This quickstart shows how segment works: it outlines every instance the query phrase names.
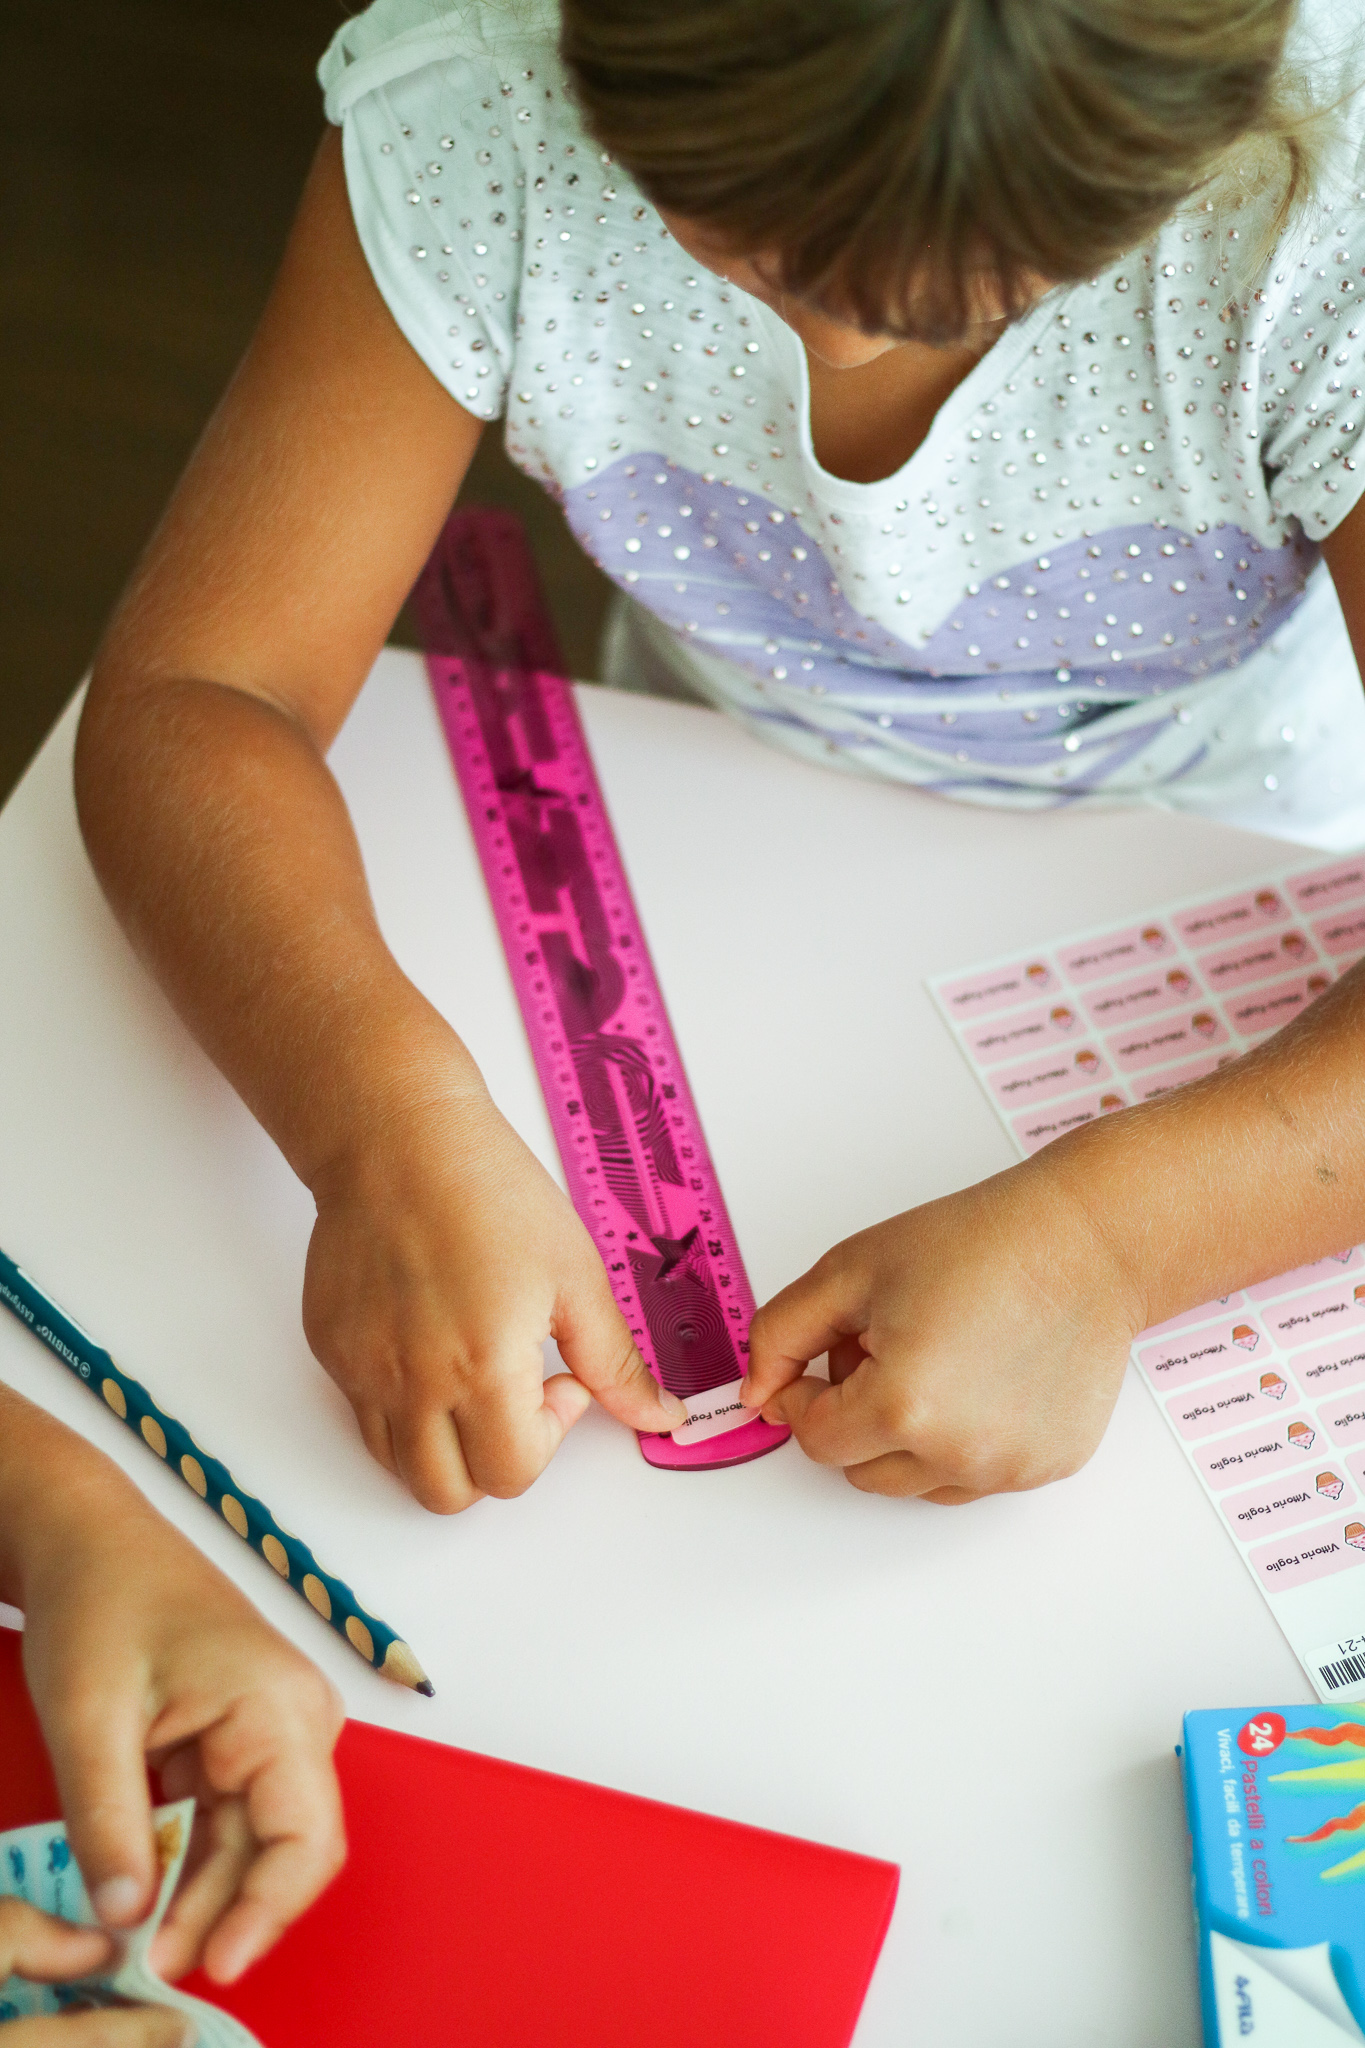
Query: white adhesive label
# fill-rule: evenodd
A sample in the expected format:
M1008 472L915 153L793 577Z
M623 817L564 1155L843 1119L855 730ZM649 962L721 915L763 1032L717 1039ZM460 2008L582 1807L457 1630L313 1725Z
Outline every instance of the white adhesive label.
M695 1443L727 1432L755 1419L756 1411L746 1408L739 1400L740 1378L721 1386L685 1399L684 1404L688 1411L689 1421L672 1432L673 1440L680 1445Z
M1295 1949L1278 1949L1236 1942L1214 1929L1209 1938L1220 2048L1250 2039L1263 2048L1342 2048L1365 2041L1351 2014L1334 1974L1329 1943Z

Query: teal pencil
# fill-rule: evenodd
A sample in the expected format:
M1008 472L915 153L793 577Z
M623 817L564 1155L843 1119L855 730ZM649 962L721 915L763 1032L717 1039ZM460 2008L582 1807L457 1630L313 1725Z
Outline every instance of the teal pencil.
M322 1569L307 1546L277 1523L266 1507L239 1485L226 1467L203 1450L180 1423L160 1409L140 1383L121 1371L111 1356L51 1301L28 1275L0 1249L0 1300L157 1455L291 1586L382 1675L429 1697L435 1693L409 1646L392 1629L362 1608L349 1586Z

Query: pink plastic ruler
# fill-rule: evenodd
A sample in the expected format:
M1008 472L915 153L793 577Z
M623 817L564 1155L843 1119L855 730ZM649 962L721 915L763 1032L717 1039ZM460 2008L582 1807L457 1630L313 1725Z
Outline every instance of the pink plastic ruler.
M574 1205L596 1242L617 1300L649 1369L689 1407L689 1422L671 1436L640 1435L642 1453L656 1467L698 1470L745 1462L778 1447L790 1433L751 1416L737 1403L754 1301L632 896L521 525L510 514L479 507L453 514L413 593L429 672Z

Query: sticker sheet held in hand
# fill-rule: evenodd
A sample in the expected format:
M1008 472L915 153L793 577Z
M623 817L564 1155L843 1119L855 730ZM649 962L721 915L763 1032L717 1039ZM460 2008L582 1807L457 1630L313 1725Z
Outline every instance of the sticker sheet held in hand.
M161 1879L154 1907L143 1924L118 1939L117 1953L106 1969L91 1977L57 1984L42 1984L12 1976L0 1985L0 2021L136 2004L171 2007L191 2017L196 2027L196 2048L263 2048L254 2036L230 2015L165 1983L152 1969L147 1957L178 1883L190 1844L195 1802L191 1798L158 1808L153 1816ZM90 1928L98 1924L63 1824L54 1820L0 1834L0 1897L16 1897L49 1915Z

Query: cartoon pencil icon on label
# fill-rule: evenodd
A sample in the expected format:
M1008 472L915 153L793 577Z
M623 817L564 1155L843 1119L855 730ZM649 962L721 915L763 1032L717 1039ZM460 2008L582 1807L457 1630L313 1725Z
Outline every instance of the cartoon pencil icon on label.
M1339 1499L1343 1490L1343 1480L1331 1470L1318 1473L1316 1480L1316 1491L1324 1497L1334 1501Z
M1234 1326L1232 1333L1232 1342L1247 1352L1255 1351L1259 1343L1259 1333L1250 1325L1243 1322Z
M1316 1433L1306 1421L1297 1420L1288 1425L1287 1440L1291 1447L1304 1452L1310 1449L1316 1438Z
M1287 1383L1277 1371L1271 1370L1262 1374L1259 1383L1261 1393L1267 1397L1277 1401L1282 1399L1287 1389Z

